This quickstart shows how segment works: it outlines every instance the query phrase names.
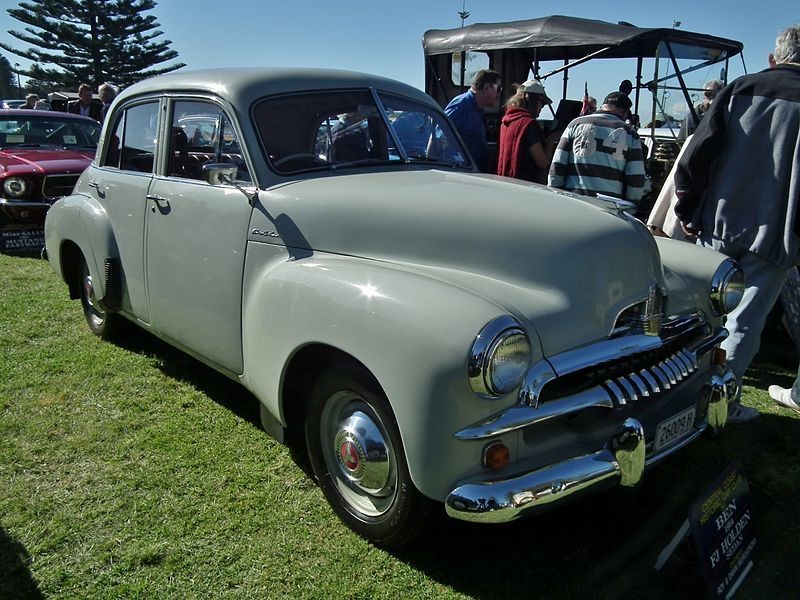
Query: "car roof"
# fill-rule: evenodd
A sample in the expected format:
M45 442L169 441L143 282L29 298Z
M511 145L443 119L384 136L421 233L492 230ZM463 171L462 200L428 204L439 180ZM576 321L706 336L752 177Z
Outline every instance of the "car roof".
M15 109L11 108L0 111L0 117L21 117L25 118L36 117L63 118L90 122L99 126L99 122L92 118L72 113L68 113L60 111L43 110L35 109Z
M294 92L375 87L380 90L411 97L435 107L439 106L422 91L410 85L389 78L341 70L298 68L246 68L236 67L199 70L182 70L144 80L125 89L119 96L120 100L135 96L163 92L201 92L219 95L236 105L247 105L264 96Z

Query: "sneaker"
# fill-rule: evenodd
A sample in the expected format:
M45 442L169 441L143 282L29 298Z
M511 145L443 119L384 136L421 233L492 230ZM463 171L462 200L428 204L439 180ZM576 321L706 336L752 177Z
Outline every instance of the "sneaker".
M732 423L741 423L750 421L758 418L759 414L758 410L754 408L744 406L737 402L729 404L727 422Z
M791 397L791 390L775 385L771 385L768 390L770 397L778 404L786 408L792 409L797 412L800 412L800 407Z

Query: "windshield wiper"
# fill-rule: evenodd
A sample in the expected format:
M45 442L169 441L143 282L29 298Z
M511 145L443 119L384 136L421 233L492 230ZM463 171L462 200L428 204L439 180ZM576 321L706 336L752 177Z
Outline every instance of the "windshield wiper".
M386 159L368 158L349 161L334 162L330 166L331 170L368 165L401 165L405 164L403 161Z
M416 157L409 157L409 164L419 163L423 163L427 165L438 166L443 166L470 171L472 170L470 166L463 163L453 162L449 162L437 159L427 157L420 156Z

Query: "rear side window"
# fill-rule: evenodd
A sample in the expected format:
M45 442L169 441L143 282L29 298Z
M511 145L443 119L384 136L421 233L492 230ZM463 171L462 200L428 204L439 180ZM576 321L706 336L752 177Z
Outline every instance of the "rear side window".
M135 172L153 173L158 127L158 102L154 101L133 106L118 114L113 129L113 134L107 141L107 148L103 166L107 166Z

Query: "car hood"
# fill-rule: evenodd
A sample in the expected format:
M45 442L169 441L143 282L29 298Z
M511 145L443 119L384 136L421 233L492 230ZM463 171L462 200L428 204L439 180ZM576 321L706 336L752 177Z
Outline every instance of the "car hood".
M288 246L400 263L486 298L521 319L535 325L542 338L551 340L546 354L609 334L620 311L634 302L644 299L652 282L664 285L659 253L651 235L641 225L619 215L611 205L511 179L429 170L420 172L355 174L306 180L261 192L251 232L251 240L272 241L277 233ZM554 329L549 336L542 330Z
M95 149L34 148L5 148L0 151L0 172L5 172L9 175L35 172L44 174L51 173L80 173L89 165L95 154Z

